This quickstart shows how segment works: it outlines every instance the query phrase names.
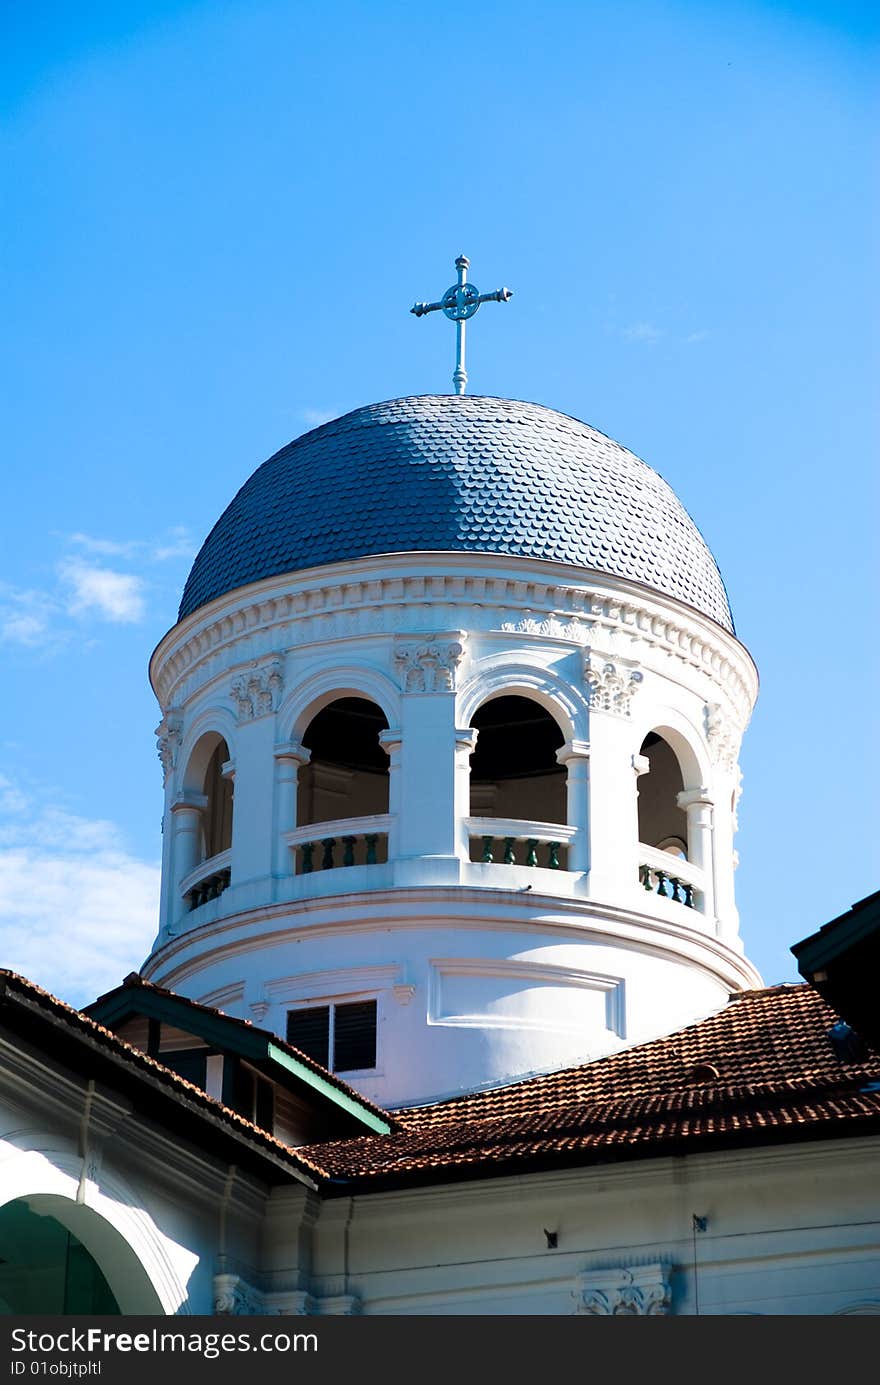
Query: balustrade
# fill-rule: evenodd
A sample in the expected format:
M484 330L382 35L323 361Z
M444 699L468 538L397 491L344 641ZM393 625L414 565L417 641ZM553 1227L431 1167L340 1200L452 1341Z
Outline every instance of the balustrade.
M295 874L306 875L321 870L380 864L387 860L388 836L392 820L390 815L372 815L367 817L346 819L310 824L285 834L284 840L295 856Z
M704 872L689 862L672 854L640 843L638 875L639 883L646 892L665 898L689 908L702 911L704 903Z
M518 865L556 870L567 870L567 849L578 829L566 825L505 819L467 818L466 823L471 844L471 859L483 864Z
M228 888L231 878L231 852L228 850L204 861L181 882L181 895L187 909L191 912L209 901L217 898Z

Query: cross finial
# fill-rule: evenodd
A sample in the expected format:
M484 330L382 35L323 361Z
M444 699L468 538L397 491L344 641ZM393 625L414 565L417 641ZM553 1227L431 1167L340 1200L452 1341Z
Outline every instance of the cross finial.
M455 259L455 265L458 272L458 281L447 290L439 301L430 303L418 302L409 310L418 317L436 310L442 310L445 316L456 322L456 363L453 379L456 394L463 396L468 378L465 366L465 337L466 323L477 311L481 303L490 301L507 302L512 296L511 290L505 287L492 293L480 294L476 286L467 281L467 271L471 262L462 254Z

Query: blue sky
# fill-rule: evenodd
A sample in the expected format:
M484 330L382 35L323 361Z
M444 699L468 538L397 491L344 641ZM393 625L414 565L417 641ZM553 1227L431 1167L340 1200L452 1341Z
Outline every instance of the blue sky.
M586 420L642 455L674 486L708 539L727 581L739 632L761 670L762 692L742 756L738 897L747 951L769 982L796 977L788 946L878 886L873 752L877 742L876 565L876 97L880 9L868 3L517 3L281 3L42 3L5 7L1 24L4 538L0 555L0 646L5 670L0 797L2 959L74 1001L84 1001L140 962L153 936L162 790L152 731L159 716L145 673L150 650L172 622L191 556L232 494L262 459L317 421L374 399L450 390L453 328L407 311L452 283L454 255L465 250L480 288L513 287L512 304L480 313L468 343L472 391L536 400Z

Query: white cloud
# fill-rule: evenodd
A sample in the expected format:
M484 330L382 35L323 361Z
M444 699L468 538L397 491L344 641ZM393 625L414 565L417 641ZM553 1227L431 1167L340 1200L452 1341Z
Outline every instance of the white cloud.
M122 540L97 537L80 532L73 533L66 537L66 542L95 557L119 557L131 560L139 559L154 562L162 562L176 558L192 559L196 550L195 541L186 526L176 525L168 529L162 536L153 540L134 539Z
M131 557L143 546L141 542L135 540L121 541L99 538L77 532L69 536L69 542L91 554L102 556L112 556Z
M700 329L687 334L684 340L688 344L695 344L704 341L709 335L708 329Z
M79 615L94 611L104 620L119 623L138 623L145 614L144 581L139 576L92 565L79 559L70 559L59 564L59 575L69 589L67 607L69 614Z
M641 321L624 328L622 334L626 340L648 344L652 344L658 341L665 334L663 329L648 321Z
M50 594L39 590L18 588L12 585L0 583L0 641L28 646L38 646L42 643L59 608L57 603Z
M196 549L196 544L189 531L185 526L174 526L167 532L167 536L153 544L150 555L153 561L162 562L176 558L192 559L195 555Z
M157 928L159 865L136 858L128 851L116 825L106 820L84 818L51 804L32 804L16 785L0 777L0 965L19 972L73 1004L83 1004L120 982L123 976L140 965L149 950Z

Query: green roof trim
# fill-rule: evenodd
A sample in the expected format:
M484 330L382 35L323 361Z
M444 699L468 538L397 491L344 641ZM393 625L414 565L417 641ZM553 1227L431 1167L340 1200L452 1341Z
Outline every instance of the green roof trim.
M371 1132L388 1133L399 1128L393 1117L384 1118L380 1108L367 1101L360 1101L356 1092L332 1074L297 1058L294 1051L290 1052L268 1031L147 983L123 985L82 1009L85 1015L109 1029L135 1014L158 1020L198 1036L211 1047L230 1052L262 1065L277 1065L288 1076L312 1089L318 1097L354 1119Z
M354 1099L343 1092L270 1041L268 1045L268 1058L279 1064L307 1084L378 1133L385 1134L391 1133L392 1127L391 1122L382 1120Z

